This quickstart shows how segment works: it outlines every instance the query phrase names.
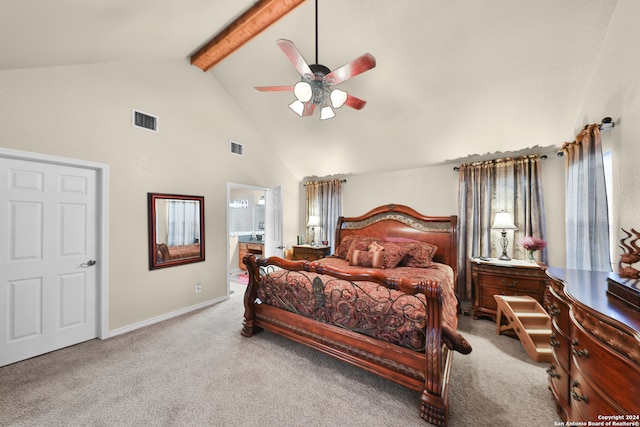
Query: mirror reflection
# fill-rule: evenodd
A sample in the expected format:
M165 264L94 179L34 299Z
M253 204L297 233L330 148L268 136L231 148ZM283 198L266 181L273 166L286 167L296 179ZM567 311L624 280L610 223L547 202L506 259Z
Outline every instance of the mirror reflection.
M151 269L166 267L194 262L204 261L204 198L200 196L173 195L156 193L148 193L149 217L149 243L150 265Z

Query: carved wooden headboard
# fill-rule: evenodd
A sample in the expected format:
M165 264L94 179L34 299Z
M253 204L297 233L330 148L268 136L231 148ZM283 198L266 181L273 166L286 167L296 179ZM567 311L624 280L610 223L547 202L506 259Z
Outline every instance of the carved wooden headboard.
M426 242L436 245L438 249L434 257L435 261L451 266L457 276L457 216L426 216L421 214L409 207L402 205L389 204L375 208L361 216L355 217L339 217L336 229L336 248L344 237L352 235L375 237L381 240L408 239Z

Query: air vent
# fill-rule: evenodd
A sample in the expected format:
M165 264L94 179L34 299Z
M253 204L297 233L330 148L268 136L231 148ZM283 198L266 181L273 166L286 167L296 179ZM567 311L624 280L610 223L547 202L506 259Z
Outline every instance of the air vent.
M242 144L232 141L230 141L230 150L232 154L237 154L235 155L243 156L243 148L244 148Z
M133 112L133 126L139 128L147 130L158 133L158 118L155 116L136 110L132 110Z

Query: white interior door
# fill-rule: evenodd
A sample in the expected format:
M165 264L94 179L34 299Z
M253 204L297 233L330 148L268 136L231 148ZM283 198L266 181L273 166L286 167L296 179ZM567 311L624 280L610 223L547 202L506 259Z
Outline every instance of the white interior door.
M283 257L284 253L282 223L282 208L281 187L279 186L272 189L268 189L266 193L266 212L265 219L266 223L265 246L265 256L274 256Z
M21 360L98 337L98 304L96 259L97 251L96 170L4 158L0 158L0 255L0 366Z

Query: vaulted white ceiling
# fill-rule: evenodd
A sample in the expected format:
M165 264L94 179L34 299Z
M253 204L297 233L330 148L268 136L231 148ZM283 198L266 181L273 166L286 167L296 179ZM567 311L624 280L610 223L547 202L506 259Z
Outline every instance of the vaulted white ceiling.
M315 62L314 0L307 0L209 71L215 77L297 177L373 172L458 162L497 152L542 151L572 138L583 118L577 117L606 36L617 0L395 0L319 0L318 61L332 70L369 51L377 60L377 67L340 85L342 89L368 102L361 112L343 106L332 120L320 121L317 114L300 119L286 107L294 99L291 93L258 93L253 86L295 84L300 76L275 43L280 37L292 40L310 65ZM182 58L188 61L191 54L255 3L251 0L0 0L0 69L7 69L121 61L149 61Z

